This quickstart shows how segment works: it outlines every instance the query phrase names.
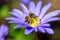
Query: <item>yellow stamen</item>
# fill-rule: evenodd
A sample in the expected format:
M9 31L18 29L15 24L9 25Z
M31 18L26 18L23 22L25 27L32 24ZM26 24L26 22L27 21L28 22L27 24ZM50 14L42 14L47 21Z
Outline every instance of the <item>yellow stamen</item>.
M39 25L40 21L40 19L36 16L32 14L29 14L29 15L25 17L25 22L27 22L31 27L35 27Z

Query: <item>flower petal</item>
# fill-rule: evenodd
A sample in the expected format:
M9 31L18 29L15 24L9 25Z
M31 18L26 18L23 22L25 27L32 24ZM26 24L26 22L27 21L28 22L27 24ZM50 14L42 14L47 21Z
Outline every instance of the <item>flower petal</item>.
M24 17L22 12L17 10L18 9L14 9L13 12L9 12L9 14L11 14L18 18L22 20L24 20L25 14ZM22 14L22 15L21 16L21 14Z
M42 18L50 7L51 7L51 3L49 3L43 7L41 11L41 13L39 17L41 20Z
M25 29L24 33L27 35L31 33L33 30L32 28L31 30Z
M2 35L6 36L8 33L8 29L7 25L2 24L0 30L0 31L2 34Z
M25 22L22 20L17 18L11 17L7 18L4 19L8 20L13 21L21 22Z
M29 26L25 29L30 30L33 28Z
M46 24L41 24L42 27L50 27L50 24L48 23L44 23Z
M27 4L32 0L20 0L22 3Z
M9 12L9 13L22 20L24 20L24 18L23 18L19 15L18 14L13 12Z
M10 21L7 23L19 23L21 22L15 21Z
M48 34L54 34L54 31L50 28L45 28L45 30L46 30Z
M39 27L37 28L41 31L39 32L45 33L45 31L43 27Z
M22 27L26 27L28 25L24 23L21 23L19 24L15 26L14 25L14 29Z
M20 16L24 18L24 17L23 14L24 16L23 12L17 9L13 9L13 13L14 12Z
M60 10L56 10L56 11L51 12L44 16L41 20L43 22L50 18L55 16L59 14L60 12Z
M36 16L39 16L40 10L41 10L42 2L43 1L39 1L36 6L35 13Z
M20 3L20 5L24 13L27 15L29 12L26 6L22 3Z
M5 40L5 38L3 37L1 38L0 39L1 40Z
M35 26L34 31L37 32L38 30L37 26L36 28Z
M13 29L19 28L24 26L22 25L17 25L13 27L15 28Z
M35 3L32 1L31 1L28 7L29 8L29 12L34 13L35 13Z
M9 30L7 26L8 25L3 26L6 28L4 28L5 30L4 31L6 32L4 32L5 36L8 34L8 30Z
M43 22L46 23L48 22L60 20L60 18L56 17L52 18L51 18L46 21Z

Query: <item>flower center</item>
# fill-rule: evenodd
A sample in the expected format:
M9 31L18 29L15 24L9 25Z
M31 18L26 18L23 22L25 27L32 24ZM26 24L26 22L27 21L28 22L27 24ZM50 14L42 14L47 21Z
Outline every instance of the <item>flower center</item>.
M31 27L35 27L39 25L40 21L40 19L35 15L31 13L32 14L27 15L25 18L25 22L27 22Z

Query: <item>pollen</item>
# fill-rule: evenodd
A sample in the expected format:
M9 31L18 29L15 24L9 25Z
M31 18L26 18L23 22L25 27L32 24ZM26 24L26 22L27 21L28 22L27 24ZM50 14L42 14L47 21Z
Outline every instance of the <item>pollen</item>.
M31 13L32 14L27 15L25 18L25 22L27 22L31 27L35 27L39 25L40 21L40 19L38 17Z

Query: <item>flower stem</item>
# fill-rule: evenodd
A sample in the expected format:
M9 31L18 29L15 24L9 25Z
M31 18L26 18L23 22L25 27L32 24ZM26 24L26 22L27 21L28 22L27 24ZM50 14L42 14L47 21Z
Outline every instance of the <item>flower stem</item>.
M37 32L33 32L35 33L35 39L33 40L38 40Z

